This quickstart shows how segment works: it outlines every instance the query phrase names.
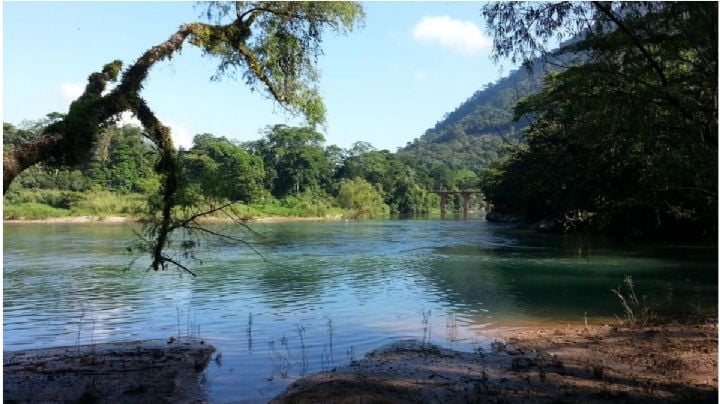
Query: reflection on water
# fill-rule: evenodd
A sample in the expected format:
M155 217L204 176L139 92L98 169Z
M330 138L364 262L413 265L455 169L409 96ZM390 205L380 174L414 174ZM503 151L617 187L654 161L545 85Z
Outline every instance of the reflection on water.
M582 322L584 315L597 321L622 311L609 290L621 283L625 273L633 276L639 292L666 309L682 312L694 307L717 308L717 249L700 246L636 243L632 245L559 236L546 236L479 221L400 220L363 222L259 224L254 227L262 236L261 257L243 248L216 245L205 251L195 279L175 272L145 272L142 261L129 270L130 257L124 254L132 228L120 225L6 225L4 229L4 350L119 340L168 337L172 335L199 335L213 343L223 355L208 368L207 384L213 403L237 400L265 401L300 375L342 365L387 342L409 338L425 339L459 349L471 349L486 342L483 329L546 321Z

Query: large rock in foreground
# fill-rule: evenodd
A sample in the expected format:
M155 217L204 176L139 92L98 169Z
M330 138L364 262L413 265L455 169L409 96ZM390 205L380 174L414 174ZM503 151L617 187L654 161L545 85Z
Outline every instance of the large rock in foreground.
M284 392L272 400L270 404L303 403L398 403L402 404L421 403L460 403L473 402L489 376L490 367L497 368L504 358L496 356L486 356L479 352L474 353L453 351L422 343L418 341L410 340L393 343L367 354L365 358L334 370L305 377L295 382Z
M4 402L54 402L169 403L194 403L207 401L200 382L200 378L215 349L198 338L181 338L169 343L165 340L152 340L110 343L8 352L4 352L3 367L3 385Z
M272 404L289 403L295 404L406 403L491 403L516 404L541 403L606 403L610 402L647 403L718 403L718 368L717 355L718 333L716 317L711 315L708 320L699 320L695 323L665 323L649 326L585 326L515 329L499 332L489 351L459 352L413 341L398 342L367 354L365 358L349 365L299 379L273 400Z

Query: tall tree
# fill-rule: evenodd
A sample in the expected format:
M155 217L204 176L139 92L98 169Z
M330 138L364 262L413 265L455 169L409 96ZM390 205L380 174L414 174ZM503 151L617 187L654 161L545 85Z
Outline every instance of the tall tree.
M206 133L195 136L193 147L186 152L181 153L182 179L187 184L183 187L184 197L182 203L192 206L198 202L217 201L237 201L249 203L261 196L263 192L263 180L265 173L262 160L258 157L250 154L224 137L217 137Z
M177 200L179 167L169 128L162 124L140 94L152 66L171 57L186 43L201 48L206 56L217 58L219 63L214 79L240 74L251 89L261 91L292 113L302 115L312 124L323 122L325 111L316 86L318 72L315 66L323 33L329 29L338 33L346 33L358 24L363 14L359 4L346 2L211 2L207 4L207 22L195 22L184 24L165 41L149 49L134 64L123 70L122 61L111 61L99 71L90 75L83 94L71 104L68 113L60 120L47 127L41 136L18 147L4 152L4 193L20 172L39 162L60 166L71 166L86 161L101 129L125 111L133 112L143 125L145 136L155 144L159 156L155 169L162 177L161 197L151 199L151 224L146 233L152 257L151 267L156 270L171 264L190 270L165 251L171 231L184 227L195 218L179 219L172 216ZM106 93L107 84L118 81L117 85Z
M547 78L544 91L518 104L516 114L533 114L535 121L525 132L528 147L516 149L509 160L486 173L486 188L497 207L538 217L553 217L572 222L583 216L592 227L625 233L637 231L652 233L663 231L709 236L717 232L717 6L713 3L507 3L488 6L485 12L494 35L496 55L523 58L542 52L542 42L559 33L575 35L578 40L560 51L586 52L588 60Z
M119 127L112 125L104 130L99 134L94 153L89 162L83 165L83 172L91 183L118 192L148 192L148 183L157 184L157 176L153 168L153 147L143 136L141 128L130 125Z
M255 148L262 157L266 168L269 172L269 178L273 195L280 198L293 194L297 194L311 188L325 188L331 178L334 171L334 167L324 149L324 136L310 127L289 127L285 125L275 125L267 129L265 138L255 144Z

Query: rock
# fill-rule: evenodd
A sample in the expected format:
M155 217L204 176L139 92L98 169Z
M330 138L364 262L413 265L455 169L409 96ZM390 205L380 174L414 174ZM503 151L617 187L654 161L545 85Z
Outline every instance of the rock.
M524 221L520 216L510 214L502 213L492 210L486 214L485 219L490 222L507 223L520 223Z
M28 403L33 402L77 402L194 403L207 401L200 382L200 377L215 350L212 346L197 338L180 338L170 343L166 340L152 340L110 343L8 352L4 352L3 367L3 386L4 402Z
M563 233L565 229L562 221L554 219L547 219L538 223L535 227L537 231L545 233Z

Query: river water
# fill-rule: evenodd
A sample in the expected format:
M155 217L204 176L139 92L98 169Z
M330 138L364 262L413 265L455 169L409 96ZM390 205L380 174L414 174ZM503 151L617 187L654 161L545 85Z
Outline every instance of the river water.
M691 244L622 242L564 236L550 236L478 220L391 220L313 223L256 224L252 228L259 233L258 254L239 246L213 245L203 250L193 268L196 278L173 271L147 273L145 256L132 264L126 248L133 237L131 225L12 224L4 226L4 350L190 335L198 335L216 346L221 356L207 368L204 378L211 402L265 402L301 375L346 364L369 351L392 341L415 338L466 351L489 344L488 330L548 323L602 323L622 314L622 308L610 290L622 283L625 275L631 275L639 295L647 295L647 303L656 310L683 313L717 309L717 248Z

